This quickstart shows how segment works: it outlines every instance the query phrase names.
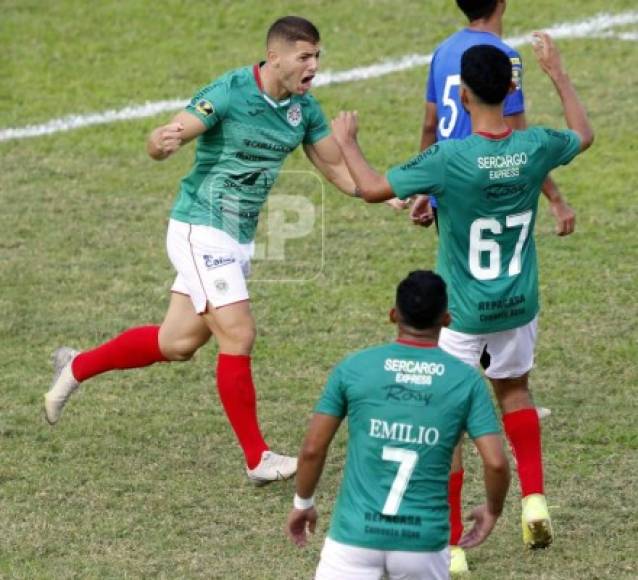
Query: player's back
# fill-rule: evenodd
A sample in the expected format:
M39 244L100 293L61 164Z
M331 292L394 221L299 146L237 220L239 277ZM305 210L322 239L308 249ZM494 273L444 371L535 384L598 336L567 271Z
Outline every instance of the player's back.
M341 404L348 411L348 448L345 472L329 534L332 539L347 544L385 550L441 550L448 541L448 515L447 484L453 450L461 432L466 429L475 437L499 430L485 384L475 370L434 346L424 348L408 343L397 342L372 348L353 355L337 366L315 411L337 415Z
M471 135L471 120L460 101L460 67L462 54L472 46L483 44L495 46L507 54L512 63L512 75L517 88L506 99L503 112L507 116L524 112L524 101L521 84L522 64L519 53L507 45L496 34L465 28L452 35L437 47L432 60L428 82L426 100L437 105L437 141L452 138L461 139Z

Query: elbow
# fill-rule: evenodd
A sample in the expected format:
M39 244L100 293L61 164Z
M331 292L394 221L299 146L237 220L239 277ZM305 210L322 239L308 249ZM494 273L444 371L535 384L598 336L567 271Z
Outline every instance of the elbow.
M361 184L358 189L361 195L362 200L368 203L380 203L392 197L392 194L386 194L383 184L371 181L370 182Z
M593 130L590 128L580 136L582 137L581 142L581 150L584 151L590 148L593 143L595 138Z
M509 463L504 453L502 456L493 458L485 462L485 469L489 471L494 475L500 478L510 479L510 468Z
M307 441L303 446L299 455L299 460L302 461L312 463L320 462L324 460L326 455L326 449L322 446L315 443L311 441Z

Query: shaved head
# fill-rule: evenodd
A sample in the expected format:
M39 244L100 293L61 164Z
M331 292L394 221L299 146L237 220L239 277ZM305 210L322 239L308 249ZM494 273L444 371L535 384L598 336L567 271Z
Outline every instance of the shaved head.
M320 34L316 27L309 21L303 18L295 16L286 16L275 21L268 30L267 37L267 48L277 41L282 41L288 43L294 43L298 41L306 42L317 45L320 41Z

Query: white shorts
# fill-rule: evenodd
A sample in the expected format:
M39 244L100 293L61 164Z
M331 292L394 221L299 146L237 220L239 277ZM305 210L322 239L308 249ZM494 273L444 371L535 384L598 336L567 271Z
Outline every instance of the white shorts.
M321 557L314 580L380 580L385 573L390 580L449 580L450 555L447 547L438 552L385 551L357 547L337 542L327 537L321 553Z
M478 367L483 349L487 350L491 358L490 364L485 373L489 378L500 379L520 377L532 369L534 361L534 353L537 335L538 315L532 321L525 325L517 328L504 331L479 335L468 334L443 328L439 340L439 346L445 351L473 367Z
M207 226L194 225L171 219L169 223L167 235L167 250L169 258L178 273L170 291L190 296L197 313L206 312L208 302L216 308L249 299L246 281L250 271L250 260L254 252L254 242L247 244L240 244L229 235L221 230Z

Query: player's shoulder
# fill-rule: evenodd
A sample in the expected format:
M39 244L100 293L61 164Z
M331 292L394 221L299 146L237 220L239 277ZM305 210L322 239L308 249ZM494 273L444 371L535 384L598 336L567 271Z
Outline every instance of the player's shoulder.
M567 131L563 130L559 130L543 126L532 126L523 130L515 131L516 134L519 139L538 144L542 144L553 138L558 138L566 141L569 140L569 135Z
M248 66L244 66L224 72L224 73L212 79L209 84L204 87L204 90L216 88L230 90L237 88L242 88L248 85L252 80L252 69Z
M384 343L371 346L351 353L344 357L338 366L349 367L356 366L361 364L365 365L374 359L381 358L389 353L392 344Z

